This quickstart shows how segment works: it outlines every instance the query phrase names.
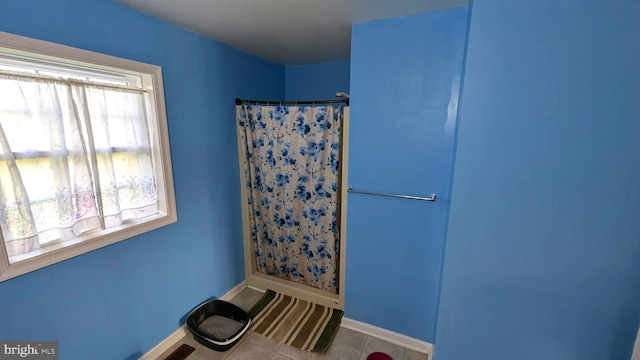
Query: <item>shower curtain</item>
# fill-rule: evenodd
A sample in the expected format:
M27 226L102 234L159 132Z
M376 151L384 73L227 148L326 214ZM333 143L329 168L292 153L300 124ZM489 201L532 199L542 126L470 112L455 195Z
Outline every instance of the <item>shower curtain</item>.
M249 218L252 240L255 250L255 259L258 271L337 294L337 275L339 240L338 222L339 206L338 186L339 172L340 129L343 112L342 106L271 106L237 105L237 126L242 153L249 209Z

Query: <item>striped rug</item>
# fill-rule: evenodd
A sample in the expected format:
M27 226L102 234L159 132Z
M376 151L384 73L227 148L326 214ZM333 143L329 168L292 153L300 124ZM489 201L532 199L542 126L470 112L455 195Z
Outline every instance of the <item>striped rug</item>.
M262 299L248 311L252 319L252 330L273 340L307 351L324 353L328 350L339 327L343 315L343 311L301 300L269 290L268 289Z

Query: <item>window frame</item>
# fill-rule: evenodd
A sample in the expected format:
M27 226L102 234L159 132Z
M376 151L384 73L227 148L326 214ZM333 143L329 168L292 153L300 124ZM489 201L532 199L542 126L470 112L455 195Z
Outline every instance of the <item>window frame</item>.
M54 57L72 65L97 70L117 71L150 77L151 86L145 88L153 101L152 113L148 120L155 120L155 126L151 127L152 156L155 170L159 213L104 230L98 230L63 243L47 246L42 253L10 264L2 235L0 231L0 282L28 273L83 254L177 222L177 213L171 159L162 74L162 67L68 46L7 33L0 31L0 48L29 53L37 57Z

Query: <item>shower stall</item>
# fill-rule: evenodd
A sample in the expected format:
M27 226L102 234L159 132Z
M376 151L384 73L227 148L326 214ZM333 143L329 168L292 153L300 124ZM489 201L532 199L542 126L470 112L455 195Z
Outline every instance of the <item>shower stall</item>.
M340 99L311 101L265 101L236 99L236 118L239 161L246 279L248 286L272 290L333 308L344 309L346 211L349 110L348 95L339 92Z

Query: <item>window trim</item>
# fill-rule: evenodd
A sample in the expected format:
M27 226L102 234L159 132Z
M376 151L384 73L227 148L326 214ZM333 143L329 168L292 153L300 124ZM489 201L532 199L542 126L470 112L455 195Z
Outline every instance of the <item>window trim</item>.
M149 91L154 100L155 107L150 110L155 114L157 134L152 133L152 151L156 169L159 213L154 215L105 230L99 235L80 236L72 241L61 244L58 248L30 258L10 264L1 234L0 235L0 282L34 271L77 256L177 222L177 212L171 162L170 149L161 67L149 64L58 44L7 33L0 31L0 47L47 57L53 57L67 60L72 64L83 63L96 70L114 68L127 72L144 74L150 76L152 85ZM87 236L91 239L83 241Z

